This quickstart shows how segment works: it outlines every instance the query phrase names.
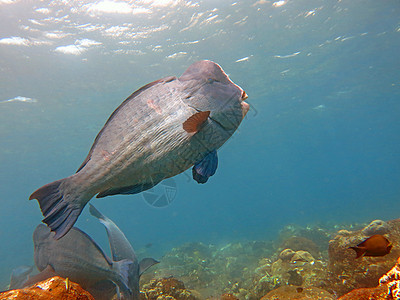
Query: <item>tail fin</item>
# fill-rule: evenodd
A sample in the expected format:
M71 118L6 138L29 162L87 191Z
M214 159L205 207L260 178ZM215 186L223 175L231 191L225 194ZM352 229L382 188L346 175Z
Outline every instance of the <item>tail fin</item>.
M106 217L92 205L90 203L89 206L89 211L91 215L99 219L99 220L106 221L107 219L107 217Z
M59 239L67 233L75 223L83 208L85 203L83 205L78 201L73 202L69 199L68 194L64 194L63 187L63 183L68 179L62 179L48 184L36 190L29 198L29 200L36 199L38 200L42 213L45 218L42 221L48 225L55 234L54 238Z
M126 259L121 260L116 262L113 262L113 267L116 271L119 276L118 280L116 283L124 295L125 294L127 293L130 294L132 293L132 291L129 287L129 273L130 265L134 263L132 261L127 259Z
M353 249L356 253L356 258L362 257L365 254L366 250L366 249L361 247L355 246L353 247L349 247L349 249Z

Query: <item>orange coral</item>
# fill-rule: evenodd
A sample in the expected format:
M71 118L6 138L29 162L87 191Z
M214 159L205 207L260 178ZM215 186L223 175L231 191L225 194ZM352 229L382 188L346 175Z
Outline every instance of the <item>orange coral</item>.
M5 299L11 299L28 300L32 299L47 300L53 299L74 300L94 300L93 296L89 293L81 288L78 284L71 282L67 279L56 276L43 281L42 281L24 289L12 290L0 293L0 300Z
M395 299L400 299L400 257L399 257L395 266L387 273L380 278L379 283L381 285L387 284L388 293L388 297L389 295Z
M162 292L168 294L173 292L177 290L185 289L184 283L180 281L173 277L167 277L169 278L164 278L160 280L160 284L159 284L162 288Z

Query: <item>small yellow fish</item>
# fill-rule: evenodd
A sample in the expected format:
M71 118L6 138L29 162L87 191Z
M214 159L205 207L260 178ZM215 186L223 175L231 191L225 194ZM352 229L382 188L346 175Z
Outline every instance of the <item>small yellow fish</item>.
M65 283L66 291L68 294L70 292L71 284L68 277L65 279Z

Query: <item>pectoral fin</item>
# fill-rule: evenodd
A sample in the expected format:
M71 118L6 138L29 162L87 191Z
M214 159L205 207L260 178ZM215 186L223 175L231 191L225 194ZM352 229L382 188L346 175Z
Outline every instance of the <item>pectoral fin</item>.
M207 155L200 161L194 165L192 169L193 179L197 181L199 183L206 183L209 177L210 177L215 174L216 170L218 166L218 159L216 150L214 150Z
M203 112L198 112L193 115L186 120L183 124L183 128L186 132L191 133L195 133L199 130L201 125L206 121L210 114L210 111L201 111Z

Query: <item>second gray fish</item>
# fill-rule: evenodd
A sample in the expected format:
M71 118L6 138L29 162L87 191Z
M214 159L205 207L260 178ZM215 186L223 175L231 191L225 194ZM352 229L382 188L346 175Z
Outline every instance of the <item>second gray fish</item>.
M86 289L102 281L111 281L115 283L123 293L127 295L132 293L128 285L128 275L130 266L133 262L127 259L119 261L111 261L98 245L84 232L74 227L61 240L54 240L54 235L47 226L41 224L36 227L33 235L34 249L34 261L39 271L45 271L50 269L56 274L79 284Z

